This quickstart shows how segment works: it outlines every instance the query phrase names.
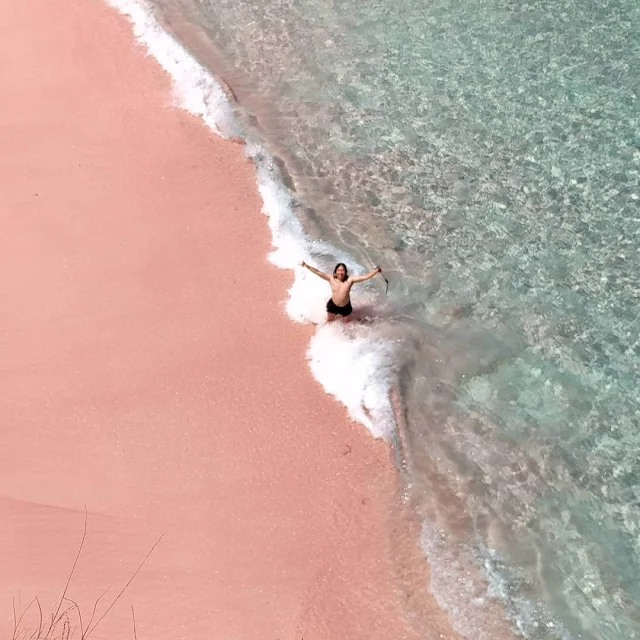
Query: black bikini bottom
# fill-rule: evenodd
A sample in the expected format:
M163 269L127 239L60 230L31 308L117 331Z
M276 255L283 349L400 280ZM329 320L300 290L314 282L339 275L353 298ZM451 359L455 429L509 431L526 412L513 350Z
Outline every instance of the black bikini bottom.
M330 298L326 305L327 314L328 313L345 317L349 316L353 311L350 301L344 306L339 306L334 303Z

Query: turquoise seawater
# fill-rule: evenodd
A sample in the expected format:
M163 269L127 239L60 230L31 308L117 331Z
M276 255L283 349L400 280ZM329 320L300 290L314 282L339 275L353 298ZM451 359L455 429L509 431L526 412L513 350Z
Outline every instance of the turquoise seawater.
M450 534L451 543L469 548L518 629L527 638L640 639L640 4L631 0L470 0L344 0L340 3L327 0L156 0L160 8L200 26L221 56L215 69L234 90L256 132L285 162L301 200L299 215L311 233L324 234L360 255L367 253L391 273L391 305L408 326L404 378L413 493L420 508ZM438 507L434 487L446 485L460 500L455 514Z

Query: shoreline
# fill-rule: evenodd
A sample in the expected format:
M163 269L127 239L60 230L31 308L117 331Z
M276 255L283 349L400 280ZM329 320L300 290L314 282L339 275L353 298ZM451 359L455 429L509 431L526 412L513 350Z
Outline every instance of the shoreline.
M261 216L254 171L238 145L215 138L197 118L168 105L171 88L166 74L134 44L128 22L107 6L88 0L28 0L18 8L0 5L0 18L10 36L1 46L12 70L1 72L11 98L0 110L8 126L1 135L11 157L0 166L6 185L1 198L8 232L2 272L20 277L10 281L5 341L9 346L3 376L7 394L0 408L7 429L0 507L10 526L0 539L0 549L10 561L0 591L8 608L15 593L55 597L68 572L80 536L85 505L89 512L88 539L71 588L81 607L90 607L104 587L129 575L160 533L168 533L95 637L131 632L130 602L141 637L197 637L214 627L219 637L414 638L409 605L401 600L393 536L401 526L398 478L386 445L346 418L343 407L326 395L312 378L303 357L311 328L290 322L280 305L290 276L268 265L269 237ZM455 638L429 592L425 564L411 577L415 600L430 622L429 637ZM419 548L406 548L411 559Z

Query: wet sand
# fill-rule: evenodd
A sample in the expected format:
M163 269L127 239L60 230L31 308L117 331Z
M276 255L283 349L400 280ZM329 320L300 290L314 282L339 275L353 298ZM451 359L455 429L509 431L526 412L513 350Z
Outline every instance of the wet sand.
M420 637L450 637L446 620L426 592L426 572L402 573L399 485L387 444L372 439L313 381L303 357L312 328L291 324L281 306L291 277L268 264L269 236L255 184L254 171L240 145L215 138L199 120L171 106L170 80L134 41L128 22L98 0L0 0L0 76L5 98L0 104L0 266L2 310L0 316L0 555L0 637L12 637L12 598L20 611L37 595L46 618L72 567L88 511L87 537L67 595L80 605L85 632L95 600L109 587L98 606L98 619L160 535L164 536L137 576L91 637L125 637L136 638L296 639L418 638L411 611L417 604L430 622ZM36 604L21 625L28 633L39 623ZM421 583L417 592L406 592L410 583Z

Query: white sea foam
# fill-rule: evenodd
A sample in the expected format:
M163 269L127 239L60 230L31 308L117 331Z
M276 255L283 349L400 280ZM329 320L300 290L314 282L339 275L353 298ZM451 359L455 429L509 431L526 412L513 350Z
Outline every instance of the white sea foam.
M324 307L329 294L326 283L299 266L302 259L328 270L337 262L345 262L355 270L365 270L353 258L328 243L309 239L295 213L295 198L282 181L277 165L269 154L255 142L247 141L246 154L254 161L259 192L263 201L263 213L267 216L273 247L268 259L278 268L292 270L295 276L286 301L286 312L293 321L316 323L317 329L308 348L307 355L311 371L327 392L345 405L351 418L363 424L377 437L390 438L396 427L389 393L395 377L394 369L396 344L380 335L375 325L357 323L326 323ZM214 132L223 137L242 134L232 108L218 82L179 43L162 29L145 3L139 0L105 0L131 20L135 36L172 77L175 104L200 117ZM432 566L432 589L444 610L450 612L460 631L473 631L480 640L495 637L484 628L483 610L491 595L478 589L478 581L469 580L468 569L470 562L463 563L425 522L422 537L422 547ZM371 304L376 301L371 286L358 294L358 303ZM461 611L460 603L473 604Z
M360 272L365 269L352 257L325 242L309 239L294 212L295 202L293 194L285 187L274 159L258 144L247 140L246 152L255 164L258 187L263 201L263 212L268 218L273 247L268 259L279 268L293 270L295 275L286 304L286 312L296 322L314 322L319 326L310 344L307 354L312 373L327 391L345 404L351 417L365 425L374 436L388 438L395 426L389 393L393 379L394 343L380 337L375 326L355 323L348 325L340 323L326 324L324 307L329 294L326 283L299 267L302 260L314 263L320 268L328 269L341 260ZM243 135L233 109L220 85L205 68L188 53L185 48L159 25L150 7L142 0L105 0L108 4L129 18L136 38L172 78L175 104L202 119L209 128L222 137ZM372 303L375 297L365 287L359 302Z
M350 255L340 253L329 243L309 240L293 211L293 197L281 180L275 162L256 144L247 144L247 152L256 165L259 190L263 200L263 211L268 217L274 249L269 256L271 262L282 269L295 269L295 280L289 291L286 309L289 316L298 322L313 322L319 325L307 352L312 373L328 393L334 396L346 406L352 419L361 422L377 437L389 438L395 425L389 393L393 378L394 344L387 340L380 340L374 328L357 324L345 325L341 323L326 324L324 307L328 297L328 288L324 281L298 266L302 260L312 261L329 270L339 260L361 268ZM374 297L366 292L358 298L361 304L374 303Z
M178 41L165 31L156 20L150 7L142 0L105 0L108 4L130 19L136 38L158 62L161 66L172 78L174 95L176 105L202 118L208 127L222 137L230 137L241 133L232 108L221 86L202 65L193 58Z
M389 395L394 380L395 344L381 335L375 325L324 323L324 305L328 296L326 283L297 266L303 259L327 270L339 260L353 266L354 270L364 270L353 258L327 243L310 239L295 215L295 198L283 183L274 160L260 145L247 141L246 153L255 163L257 181L272 237L273 249L268 259L279 268L293 270L295 275L286 303L287 314L296 322L313 322L319 325L306 353L312 373L325 389L347 407L350 416L364 425L377 437L389 438L396 427ZM431 588L443 609L449 613L459 632L483 640L499 637L485 613L496 597L505 603L517 628L526 638L529 629L539 624L527 601L515 602L508 584L500 573L485 560L483 576L470 576L478 571L477 554L473 548L450 545L434 527L425 521L420 544L431 565ZM172 78L175 104L202 119L209 128L221 137L242 136L242 130L223 89L210 73L191 56L182 45L161 28L145 0L104 0L111 6L129 18L136 38ZM365 289L365 293L358 301L373 302L375 297Z
M389 396L391 383L394 379L394 344L386 340L377 341L370 328L353 324L346 326L336 323L331 323L320 327L312 339L307 353L313 375L320 381L327 392L333 395L347 407L351 418L364 424L376 437L389 438L395 428L395 420Z

